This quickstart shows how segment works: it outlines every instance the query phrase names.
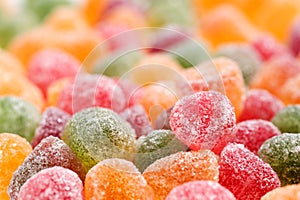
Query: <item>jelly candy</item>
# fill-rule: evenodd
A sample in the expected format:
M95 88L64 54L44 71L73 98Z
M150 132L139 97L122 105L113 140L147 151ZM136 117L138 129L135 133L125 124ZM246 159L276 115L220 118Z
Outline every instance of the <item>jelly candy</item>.
M289 48L295 56L298 56L300 52L300 44L299 46L300 38L300 18L298 17L294 22L291 28L289 36L289 40L288 42Z
M84 200L83 193L83 186L82 182L76 173L68 169L61 167L56 166L54 167L48 168L40 171L27 180L21 188L19 193L18 200L30 200L37 199L42 200L57 199Z
M263 196L261 200L299 200L300 198L299 194L300 188L300 184L296 184L298 185L289 185L275 189L269 192L265 195Z
M145 137L140 137L138 141L137 154L135 158L134 162L138 169L142 172L151 164L156 160L180 151L184 151L188 148L178 140L175 136L172 131L168 130L155 130L150 133Z
M153 200L153 191L144 178L132 162L126 160L115 158L107 159L100 162L88 171L85 181L85 196L86 200L102 199L129 200L134 199L149 200Z
M279 130L283 133L299 133L300 131L300 126L299 122L300 118L300 106L298 105L290 105L283 108L276 114L272 120L272 122L275 126L279 128Z
M295 104L300 104L300 92L299 94L300 88L300 74L296 76L291 78L285 82L285 83L280 90L280 95L279 93L280 99L286 104L284 105Z
M300 143L300 134L294 134L284 133L284 134L277 136L271 138L264 143L261 147L258 153L259 157L266 162L270 164L277 173L281 181L282 186L289 184L296 184L300 183L300 165L299 161L300 157L299 149Z
M156 130L163 129L171 130L170 124L169 123L171 111L172 111L173 107L170 108L162 112L157 118L155 124L155 128Z
M135 152L136 152L136 146L135 133L131 126L117 114L111 110L103 108L87 108L73 115L71 119L67 124L62 134L62 138L70 147L82 162L87 170L89 169L99 162L105 159L118 157L119 158L124 158L128 160L132 160Z

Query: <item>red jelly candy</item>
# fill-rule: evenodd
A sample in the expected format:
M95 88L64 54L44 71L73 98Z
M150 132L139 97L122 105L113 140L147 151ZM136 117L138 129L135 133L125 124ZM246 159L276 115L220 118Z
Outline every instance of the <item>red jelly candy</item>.
M41 200L84 200L83 193L83 185L80 179L76 173L68 169L61 167L53 167L46 169L42 170L27 180L21 188L19 194L18 200L32 200L36 199Z
M219 168L220 172L219 179L219 183L224 186L232 192L235 196L237 200L260 200L261 197L268 192L276 188L280 187L280 181L277 175L273 170L270 165L264 162L258 157L247 149L241 144L228 144L223 150L220 156Z

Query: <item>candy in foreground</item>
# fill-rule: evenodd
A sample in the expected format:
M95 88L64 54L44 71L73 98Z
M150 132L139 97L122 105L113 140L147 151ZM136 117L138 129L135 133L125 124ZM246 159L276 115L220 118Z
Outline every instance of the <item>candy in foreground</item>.
M84 200L83 193L83 186L82 182L76 173L68 169L61 167L56 166L42 170L27 180L21 188L19 194L18 200L33 200L37 199L42 200L66 200L64 199L73 200Z
M111 110L103 108L89 108L81 111L73 115L73 116L66 126L64 131L62 134L62 138L69 146L82 162L87 170L89 169L102 160L115 157L122 158L129 160L132 160L136 149L135 133L131 126L117 114Z
M152 188L154 192L156 200L164 200L168 194L173 188L182 184L189 181L200 180L205 180L218 181L218 177L219 173L218 168L218 159L216 155L212 152L208 150L204 150L206 151L179 152L171 155L160 159L156 161L146 168L143 174L147 182Z
M230 190L235 196L237 200L260 200L261 197L268 192L280 186L280 181L277 175L273 170L269 164L265 163L258 157L247 149L241 144L228 144L223 150L220 156L220 163L219 161L220 169L220 179L219 183L223 186Z
M285 133L274 137L266 141L261 147L258 153L259 157L266 162L269 163L279 176L282 186L289 184L296 184L300 183L300 161L299 163L300 157L300 133L295 134Z
M275 189L269 192L265 195L263 196L261 200L300 200L300 184L296 184L298 185L289 185Z
M200 200L198 199L205 200L217 199L224 200L236 200L236 199L232 193L227 189L219 184L219 183L211 181L192 181L183 184L174 188L168 195L166 199L167 200L181 200L185 199L190 200Z
M144 178L132 162L126 160L115 158L107 159L100 162L92 168L90 170L87 174L85 181L85 196L86 200L107 200L113 199L116 200L130 200L134 199L147 200L153 200L153 191Z
M272 120L272 123L276 126L278 127L281 132L290 133L299 133L300 131L300 105L289 105L280 110L275 116Z

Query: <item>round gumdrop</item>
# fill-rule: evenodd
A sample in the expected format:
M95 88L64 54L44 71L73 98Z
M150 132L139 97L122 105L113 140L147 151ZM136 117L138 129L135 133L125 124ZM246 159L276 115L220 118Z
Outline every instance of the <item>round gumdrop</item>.
M69 120L71 117L69 114L55 107L49 107L43 112L40 123L35 132L33 139L31 143L33 148L37 145L38 145L41 140L51 135L56 137L61 138L61 134L66 124Z
M188 148L178 140L175 136L172 131L168 130L155 130L145 137L140 137L138 141L137 154L135 158L134 162L138 169L142 172L151 164L156 160L180 151L184 151Z
M272 120L272 122L275 126L279 128L279 130L283 133L300 133L300 105L290 105L283 108L276 114Z
M284 133L284 134L271 138L264 143L261 147L258 153L260 158L271 165L278 175L281 181L282 186L289 184L296 184L300 183L300 148L299 150L300 144L300 134L294 134Z
M9 200L9 197L7 192L10 181L14 172L22 163L26 157L31 151L32 149L30 144L23 138L17 135L8 133L1 133L0 136L0 150L1 154L0 159L0 169L1 173L0 184L0 199L3 200Z
M60 166L71 170L77 173L82 180L84 180L86 172L82 164L76 156L68 146L61 140L56 137L50 136L41 141L27 157L14 173L9 185L8 192L11 200L17 200L19 193L20 189L25 182L34 175L40 171L44 169L56 166Z
M248 91L245 97L242 108L241 112L238 118L238 121L242 121L254 119L261 119L270 121L276 114L278 111L284 107L284 105L281 100L276 97L266 90L258 89L253 89Z
M268 192L280 186L280 181L277 175L273 170L270 165L261 160L261 159L247 149L241 144L228 144L223 150L221 154L219 163L220 167L219 169L220 173L219 179L219 183L231 191L235 196L237 200L260 200L261 197Z
M300 200L300 196L299 194L300 188L300 184L295 184L293 185L288 185L283 187L277 188L269 192L265 195L263 196L261 200Z
M18 200L31 200L36 199L43 200L47 200L51 199L56 200L60 199L79 200L84 200L83 193L83 186L82 182L76 173L68 169L61 167L53 167L46 169L42 170L27 180L21 188L19 193Z
M270 138L281 134L281 133L277 127L270 122L269 121L261 120L249 120L238 123L236 127L236 135L233 141L240 144L244 144L245 147L257 155L258 151L260 147L266 140Z
M40 112L36 108L36 107L24 100L14 97L7 96L0 98L0 132L5 132L14 133L19 135L25 138L29 141L31 141L33 137L35 129L38 125L40 118Z
M174 188L168 195L166 199L167 200L179 200L183 199L194 200L200 200L198 199L205 200L217 199L228 200L236 200L236 199L232 193L227 189L218 183L217 182L209 181L192 181L183 184Z
M31 59L29 65L28 74L28 78L40 88L45 96L47 92L47 89L52 82L61 78L68 77L74 77L77 73L80 66L80 62L76 58L69 54L61 50L55 49L45 49L36 53Z
M164 200L168 194L173 188L182 184L186 182L197 180L203 180L218 181L218 177L219 173L218 168L218 158L212 151L207 150L203 151L180 152L176 153L157 160L149 166L146 169L143 173L143 175L148 183L154 191L155 197L154 199L160 200Z
M135 133L131 126L117 114L111 110L103 108L88 108L76 113L67 124L62 134L62 138L70 147L82 162L87 170L89 169L99 162L105 159L118 157L119 158L123 158L131 161L136 150Z
M170 119L170 125L177 138L193 150L207 149L211 149L218 154L226 144L233 138L234 134L233 130L235 126L236 120L233 107L227 97L218 92L212 91L202 91L189 96L184 97L176 103L171 112Z
M145 179L131 161L115 158L111 159L107 159L100 162L88 171L85 181L85 196L86 200L102 199L129 200L134 199L149 200L153 200L153 192L152 188L148 185Z

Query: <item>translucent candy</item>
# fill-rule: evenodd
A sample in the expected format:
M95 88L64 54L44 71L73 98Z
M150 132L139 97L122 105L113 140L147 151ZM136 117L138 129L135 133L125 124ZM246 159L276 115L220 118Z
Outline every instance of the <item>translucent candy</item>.
M275 189L269 192L265 195L263 196L261 200L300 200L300 197L299 193L300 189L300 184L296 184L298 185L289 185Z
M154 162L154 163L147 167L143 174L148 183L154 191L155 197L156 200L164 200L168 194L173 188L182 184L189 181L200 180L205 180L218 181L218 177L219 173L218 168L218 158L215 154L208 150L204 151L194 152L179 152L166 157L160 159Z
M193 150L207 149L211 149L218 154L219 154L224 146L233 138L236 119L235 118L234 110L228 98L220 93L213 91L202 91L189 96L184 97L179 101L175 105L171 112L170 119L170 125L177 138Z
M258 89L251 89L253 90L249 90L245 97L242 108L241 112L238 118L238 121L242 121L254 119L261 119L270 121L276 114L278 111L284 107L284 105L281 100L276 97L266 90Z
M300 105L289 105L280 110L275 116L272 120L272 123L279 128L279 130L283 133L299 133L300 131Z
M73 116L66 126L61 138L66 142L82 162L85 166L86 169L89 169L99 162L105 159L118 157L119 158L124 158L128 160L132 160L135 152L136 152L136 146L135 133L131 126L117 114L111 110L103 108L89 108L81 111L73 115Z
M70 120L71 116L67 113L55 107L48 107L44 112L42 115L41 120L39 126L35 131L34 137L31 143L33 148L38 145L41 140L51 135L56 137L61 138L61 134L67 122Z
M260 147L266 140L270 138L281 134L281 133L278 128L271 123L271 122L263 120L249 120L238 123L236 127L236 135L233 141L240 144L244 144L244 146L252 152L257 155L258 151Z
M151 123L145 110L140 104L138 104L125 109L121 114L120 112L120 116L128 122L130 123L130 124L134 129L137 136L137 137L144 136L148 135L153 129Z
M102 199L107 200L113 199L116 200L131 200L135 199L146 200L153 200L153 193L152 189L138 170L133 163L125 160L116 158L107 159L100 162L88 171L85 181L85 196L86 200Z
M236 200L236 199L232 193L227 189L219 184L219 183L211 181L192 181L183 184L174 188L168 195L166 199L167 200L184 200L182 199L191 200L211 200L215 199L226 200Z
M219 183L231 191L235 196L237 200L260 200L261 197L268 192L280 186L280 181L277 175L273 170L269 164L265 163L258 157L247 149L241 144L228 144L223 150L221 154L219 164L220 166L219 171L220 169Z
M35 199L44 200L61 200L65 199L74 200L84 200L83 193L83 186L82 182L76 173L66 168L60 167L55 166L55 167L48 168L40 171L27 180L21 188L19 193L18 200L31 200Z
M0 132L5 132L14 133L19 135L25 138L29 141L31 141L33 137L35 129L38 125L40 118L40 114L38 110L31 104L19 98L6 96L0 98Z
M60 166L71 170L77 173L82 180L84 180L86 171L84 169L82 164L69 147L61 140L56 137L50 136L41 141L39 145L37 145L35 149L27 156L23 163L14 173L9 186L8 192L11 200L17 200L20 189L23 184L31 177L35 174L44 169L56 166Z
M272 167L277 173L280 179L282 186L289 184L296 184L300 183L300 161L299 163L300 157L300 134L294 134L284 133L284 134L271 138L264 143L261 147L258 153L260 158L271 165Z
M168 130L155 130L145 137L140 137L138 141L137 155L136 156L134 162L138 169L142 172L151 164L155 161L159 159L177 152L187 150L187 147L178 140L175 136L172 131Z
M32 149L30 144L23 138L17 135L8 133L1 133L0 136L0 170L1 174L0 183L0 199L3 200L9 200L9 197L7 192L10 181L14 172L18 167L20 165L21 165L25 158L31 151Z

